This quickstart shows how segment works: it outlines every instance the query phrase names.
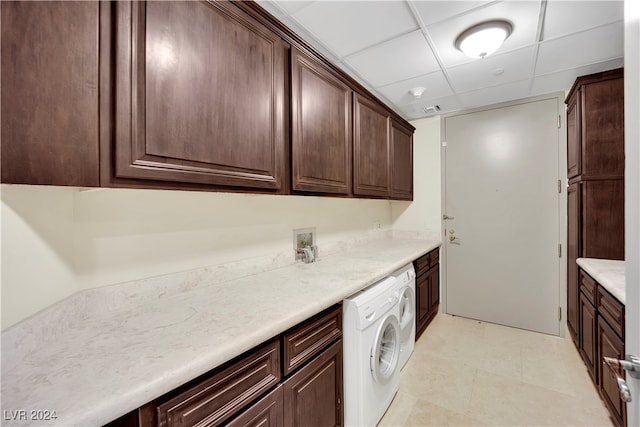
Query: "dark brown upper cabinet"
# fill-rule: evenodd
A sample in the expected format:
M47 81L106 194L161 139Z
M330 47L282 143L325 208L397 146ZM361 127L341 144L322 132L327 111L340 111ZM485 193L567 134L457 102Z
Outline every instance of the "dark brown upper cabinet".
M623 69L619 69L580 77L575 82L567 98L567 105L568 179L581 175L582 179L601 178L622 178L624 174L624 92Z
M1 183L205 190L286 194L308 193L354 197L374 197L410 200L412 191L412 126L254 2L205 1L181 2L164 1L142 2L20 2L0 1L2 74Z
M579 114L580 103L576 101L567 105L567 117L566 121L567 131L567 175L569 179L580 174L581 148Z
M285 135L286 100L285 95L286 73L286 48L280 37L229 2L153 2L116 2L116 50L115 177L276 190L283 188L286 177L287 147Z
M3 183L85 186L99 186L99 125L98 120L99 74L98 48L99 40L99 15L101 4L97 2L17 2L1 1L1 88L2 125L1 130L1 179Z
M389 147L390 119L389 112L379 104L366 97L356 93L354 97L354 181L353 190L354 194L362 196L390 197L389 154Z
M391 124L390 159L391 193L391 198L403 200L413 200L413 131L407 128L397 121L392 119Z
M325 193L349 194L351 190L352 115L352 90L337 74L309 55L292 46L291 57L292 167L292 190Z

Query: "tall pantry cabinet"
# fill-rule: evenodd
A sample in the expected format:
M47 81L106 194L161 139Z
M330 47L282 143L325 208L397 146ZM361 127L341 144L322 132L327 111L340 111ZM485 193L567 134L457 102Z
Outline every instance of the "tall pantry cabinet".
M624 93L623 70L618 69L577 78L567 98L567 119L568 221L567 325L573 340L579 347L579 277L576 259L582 257L624 260Z

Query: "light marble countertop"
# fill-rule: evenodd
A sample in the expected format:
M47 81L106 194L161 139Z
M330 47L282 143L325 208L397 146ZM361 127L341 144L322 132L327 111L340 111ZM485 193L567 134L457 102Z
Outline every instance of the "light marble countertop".
M577 263L580 267L607 290L622 303L625 304L625 261L589 258L578 258Z
M24 324L12 334L3 332L2 367L2 412L24 410L28 419L32 410L56 411L57 419L49 422L33 420L3 420L2 425L92 426L105 424L183 384L284 331L382 278L440 245L440 241L413 239L387 238L356 247L344 252L325 256L313 264L298 263L262 273L220 282L209 277L207 283L182 285L170 292L165 291L122 291L122 285L101 288L82 297L82 304L97 308L92 310L84 308L79 319L64 318L65 329L56 333L34 332L45 325ZM24 322L38 322L37 316ZM66 308L64 300L57 309Z

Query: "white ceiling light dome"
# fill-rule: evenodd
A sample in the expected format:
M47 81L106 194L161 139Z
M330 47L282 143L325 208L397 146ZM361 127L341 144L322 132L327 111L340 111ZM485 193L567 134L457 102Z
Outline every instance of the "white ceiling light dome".
M469 57L476 59L488 56L498 50L511 33L513 29L513 25L509 22L505 20L493 20L480 23L469 28L460 34L456 39L455 44L456 48Z

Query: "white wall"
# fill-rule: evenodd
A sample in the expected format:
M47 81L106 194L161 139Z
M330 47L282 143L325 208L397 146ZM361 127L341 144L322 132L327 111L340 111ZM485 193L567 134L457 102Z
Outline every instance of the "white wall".
M416 129L414 136L414 202L391 201L391 209L393 229L403 231L424 231L439 239L441 234L441 139L440 116L413 121L412 124Z
M320 254L334 251L355 240L367 238L374 230L374 224L380 224L382 229L391 229L391 209L388 201L376 200L175 191L115 189L80 190L76 188L2 185L2 330L79 290L241 260L278 266L293 262L293 229L315 227Z
M56 301L72 294L79 289L74 274L73 219L73 205L74 189L33 187L22 196L16 187L2 185L1 230L1 266L1 305L2 329Z

